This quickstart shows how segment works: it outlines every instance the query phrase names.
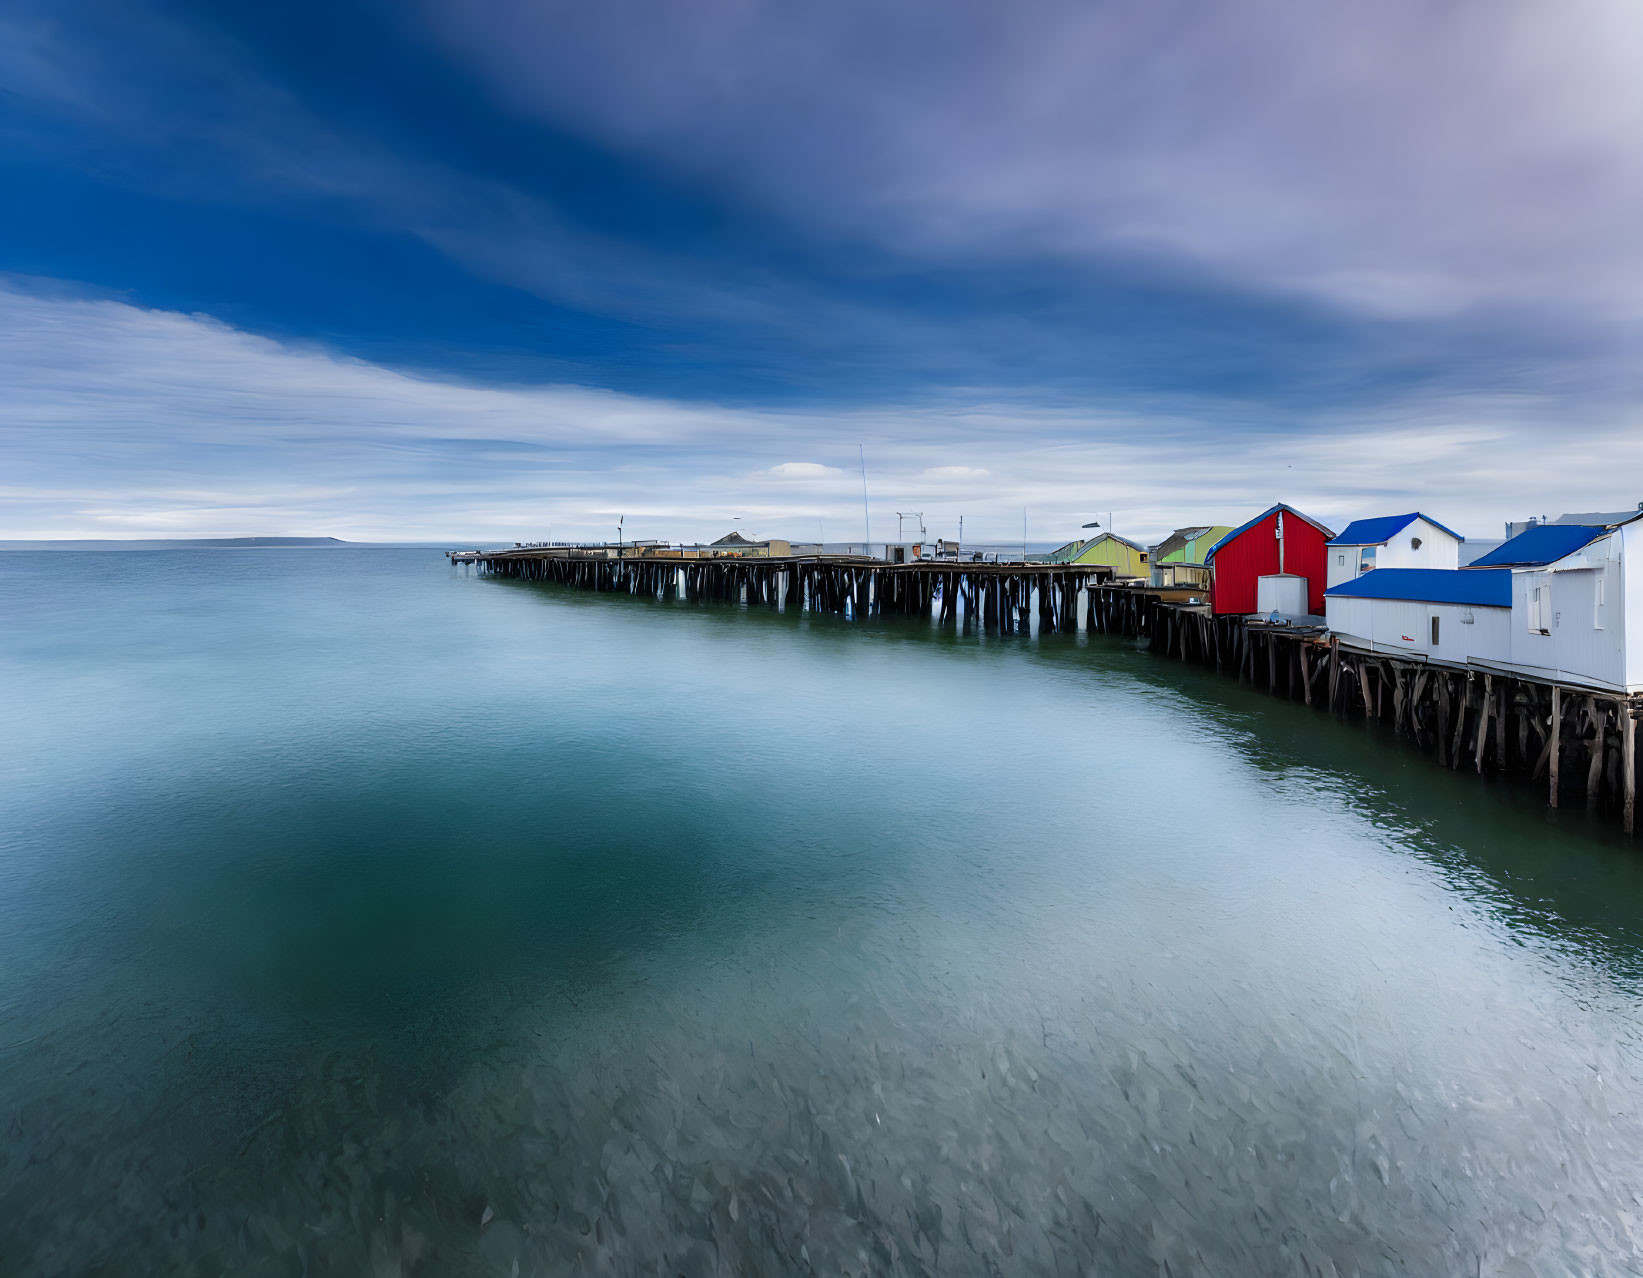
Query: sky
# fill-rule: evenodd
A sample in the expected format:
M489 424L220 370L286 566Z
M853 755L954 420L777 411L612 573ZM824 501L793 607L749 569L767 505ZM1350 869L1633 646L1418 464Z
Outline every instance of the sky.
M1420 508L1470 536L1499 536L1504 519L1638 505L1643 490L1643 11L1629 0L1386 0L1325 6L1310 0L600 0L287 0L283 3L7 0L0 7L0 538L300 535L487 543L625 535L694 540L726 532L846 541L863 537L863 462L873 536L894 535L897 512L920 512L930 534L992 540L1064 541L1094 518L1144 540L1189 523L1236 523L1281 500L1329 523Z

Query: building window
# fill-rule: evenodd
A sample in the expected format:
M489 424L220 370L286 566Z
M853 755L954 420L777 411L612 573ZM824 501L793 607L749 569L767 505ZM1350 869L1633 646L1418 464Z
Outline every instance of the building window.
M1431 638L1431 646L1438 647L1440 640L1440 619L1438 615L1433 615L1430 620Z
M1601 571L1595 576L1594 589L1594 628L1600 630L1604 628L1604 615L1606 588L1606 576Z
M1410 544L1412 550L1418 550L1422 544L1420 537L1412 537Z
M1344 566L1345 562L1345 556L1343 552L1337 556L1337 562L1338 566Z
M1527 627L1529 631L1544 634L1550 634L1549 586L1537 585L1529 589L1527 600Z
M1360 572L1372 570L1376 565L1377 547L1363 547L1360 553Z

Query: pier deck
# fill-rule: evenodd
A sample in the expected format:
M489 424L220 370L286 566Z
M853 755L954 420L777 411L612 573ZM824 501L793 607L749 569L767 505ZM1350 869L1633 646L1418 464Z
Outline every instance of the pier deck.
M1090 591L1114 581L1111 567L1057 563L920 560L896 564L863 557L820 556L684 558L657 553L615 558L602 550L516 548L496 551L450 552L451 561L493 575L566 584L592 590L688 599L735 601L834 613L860 619L876 615L939 612L937 619L997 633L1020 633L1036 628L1071 632L1080 627L1080 606L1089 607Z

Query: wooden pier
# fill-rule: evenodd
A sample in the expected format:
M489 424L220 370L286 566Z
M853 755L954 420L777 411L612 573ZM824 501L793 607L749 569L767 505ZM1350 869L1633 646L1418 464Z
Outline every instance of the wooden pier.
M1550 806L1580 805L1619 819L1626 833L1635 833L1638 778L1636 739L1643 698L1534 680L1514 673L1454 667L1346 647L1321 627L1278 625L1240 616L1212 616L1206 606L1182 601L1197 592L1117 583L1106 566L937 560L898 564L836 557L694 558L524 548L489 552L450 552L451 562L493 575L650 597L732 602L832 613L857 619L900 614L975 633L1015 634L1087 631L1136 639L1158 654L1199 664L1341 718L1384 724L1435 757L1439 766L1500 775L1544 788Z
M1637 724L1643 717L1643 697L1531 679L1512 672L1453 666L1349 648L1324 629L1267 624L1257 619L1213 617L1205 610L1157 601L1140 605L1141 626L1132 633L1147 638L1152 651L1212 666L1273 694L1297 700L1339 716L1384 724L1435 757L1440 766L1502 775L1527 784L1544 786L1549 806L1578 805L1619 819L1626 834L1635 834L1638 785Z
M494 552L451 552L450 559L491 575L562 584L595 591L797 608L863 619L884 615L933 616L938 622L990 633L1072 632L1079 628L1080 593L1112 580L1111 568L1087 565L926 561L892 564L873 559L824 556L684 558L650 555L619 558L567 550L520 549Z

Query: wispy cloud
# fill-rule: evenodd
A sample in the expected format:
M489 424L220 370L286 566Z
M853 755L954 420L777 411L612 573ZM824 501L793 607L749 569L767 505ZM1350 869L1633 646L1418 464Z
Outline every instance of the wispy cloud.
M785 480L814 481L832 481L846 473L840 468L813 462L782 462L771 468L768 473L773 478Z
M734 521L766 535L853 537L861 524L857 445L865 445L875 517L888 527L895 509L921 509L932 532L982 537L1016 537L1025 505L1034 539L1068 537L1095 511L1114 510L1122 531L1150 537L1183 522L1236 520L1282 498L1330 521L1418 505L1474 534L1490 535L1503 517L1636 503L1633 477L1643 472L1643 424L1636 410L1606 409L1582 420L1562 448L1542 447L1546 403L1522 397L1421 399L1369 416L1343 410L1282 432L1259 428L1244 404L1205 398L1071 408L1002 397L948 398L823 413L701 405L570 386L500 387L416 377L313 347L271 341L204 317L142 309L118 301L38 295L14 286L0 295L0 472L7 476L0 536L325 534L356 538L511 539L607 535L619 513L636 536L718 536Z
M1510 514L1633 503L1643 383L1642 17L1622 0L1396 0L1345 8L1295 0L838 3L444 0L350 12L295 0L270 24L234 7L19 0L0 16L4 259L32 275L0 293L5 533L192 531L503 538L604 533L619 513L642 535L708 537L737 517L768 532L854 531L864 443L875 509L922 509L932 530L1018 537L1021 506L1046 540L1109 510L1142 537L1182 522L1231 519L1281 497L1335 520L1416 503L1484 533ZM318 57L308 27L335 38Z
M688 6L633 0L591 6L530 0L429 0L432 20L447 41L485 71L514 106L723 183L794 216L909 251L1150 255L1213 271L1249 287L1300 291L1385 316L1431 316L1487 303L1555 307L1572 320L1587 306L1635 321L1643 277L1643 155L1633 142L1643 127L1643 12L1625 0L1575 0L1553 7L1530 0L1393 0L1357 7L1279 0L1240 3L1043 0L1008 6L981 1L796 5L767 0L710 0Z
M429 0L436 30L485 72L513 106L713 181L738 183L744 196L840 236L886 244L902 255L1124 263L1265 294L1296 294L1377 318L1431 320L1499 306L1525 311L1521 322L1597 333L1617 323L1635 341L1643 308L1643 155L1633 142L1643 126L1643 11L1621 0L1470 0L1327 5L1291 0L1239 3L1042 0L1012 6L969 0L884 7L860 0L818 5L718 0L682 8L646 0L577 5L520 0Z
M0 72L15 105L3 138L18 155L140 192L215 229L239 225L250 252L166 242L160 251L198 254L162 276L270 331L322 330L330 342L427 366L494 366L650 391L766 401L793 393L837 401L1009 384L1099 395L1140 390L1238 392L1298 413L1423 385L1447 393L1636 391L1643 326L1643 156L1632 142L1643 119L1643 18L1618 0L1575 0L1555 13L1528 0L1396 0L1347 10L1276 0L1229 8L1199 0L871 5L712 0L685 8L644 0L589 6L519 0L428 0L415 14L511 108L503 115L382 11L360 50L391 71L373 108L315 68L267 57L226 25L140 7L91 3L70 23L40 0L23 0L0 24ZM384 303L353 307L282 283L315 257L313 237L334 224L367 241L412 242L494 291L464 295L450 278L429 279L430 316L409 341L394 321L406 282L352 239L340 248L341 294ZM28 259L72 278L88 256L94 283L135 273L85 244L122 244L130 222L77 227ZM400 127L395 109L439 121L439 128ZM498 297L501 288L543 299L535 311Z

